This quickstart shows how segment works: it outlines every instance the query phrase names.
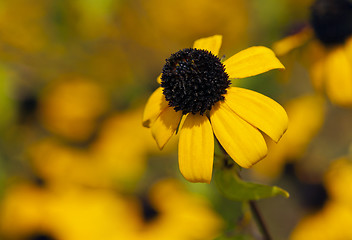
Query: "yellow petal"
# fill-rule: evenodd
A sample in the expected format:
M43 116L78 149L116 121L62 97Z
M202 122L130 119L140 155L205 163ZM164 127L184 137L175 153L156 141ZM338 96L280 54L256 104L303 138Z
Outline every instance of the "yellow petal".
M307 64L311 66L309 70L312 83L316 90L321 91L323 90L324 86L323 82L325 81L325 66L326 52L326 48L317 40L315 40L310 42L307 46L307 50L302 54L304 54L303 58L307 60Z
M259 93L246 89L233 87L227 89L228 93L225 97L225 101L232 110L242 118L265 133L276 142L279 140L286 130L288 125L288 118L286 112L282 106L270 98L263 95Z
M273 51L268 48L261 46L256 46L245 49L229 58L224 63L226 70L230 78L243 78L260 74L268 71L274 69L284 69L284 67L281 63L276 57Z
M146 106L144 110L142 121L144 127L151 127L151 126L163 110L167 107L168 107L168 104L162 92L162 88L160 86L159 88L155 90L149 98L147 102Z
M157 81L160 85L161 83L161 78L162 74L161 74L157 77Z
M248 168L265 157L267 153L267 146L261 133L255 128L241 118L230 109L226 103L222 102L219 102L213 106L210 115L211 122L215 135L222 146L233 160L236 161L241 167Z
M338 47L330 52L327 57L325 64L326 70L326 88L327 94L333 103L343 106L352 106L352 64L349 60L343 47Z
M195 182L203 182L210 183L212 175L213 164L214 146L214 140L212 128L210 123L207 117L199 115L188 114L186 119L180 132L179 145L179 166L180 170L183 175L188 181Z
M217 55L218 55L222 42L222 35L215 35L213 36L199 39L194 42L193 48L202 49L204 49L210 51L212 54Z
M275 53L279 56L281 56L285 55L292 50L301 46L305 43L306 43L308 39L312 37L312 32L311 28L307 28L303 29L299 32L293 35L288 36L277 42L273 44L273 49Z
M350 62L352 62L352 36L350 37L346 40L345 49L346 47L346 53L349 58Z
M322 59L318 59L318 60L314 62L310 68L310 74L311 80L313 85L316 90L321 91L323 90L323 83L325 71L325 62L323 57Z
M268 177L272 179L278 177L282 172L282 171L286 162L301 159L313 137L318 133L324 121L325 111L325 102L323 97L319 95L308 95L304 96L301 96L290 101L285 106L289 119L289 125L288 129L277 145L272 142L268 142L268 147L270 150L264 161L260 162L253 167L253 170L260 175Z
M182 112L180 111L176 112L173 108L167 106L155 121L152 126L151 129L152 130L152 134L158 145L160 149L162 149L172 136L176 130L180 122L182 116Z

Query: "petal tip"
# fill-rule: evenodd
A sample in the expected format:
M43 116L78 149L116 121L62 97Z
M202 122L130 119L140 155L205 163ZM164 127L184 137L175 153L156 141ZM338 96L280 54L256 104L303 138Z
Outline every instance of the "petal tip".
M183 175L184 178L188 181L194 183L205 183L210 184L211 182L211 178L207 179L209 178L193 178L187 177Z
M246 169L250 168L259 162L266 158L267 154L268 154L267 150L265 153L256 160L252 162L248 162L248 165L244 166L240 166L246 168L248 168Z
M279 58L278 61L278 65L277 69L281 70L285 70L286 69L284 65L279 61Z
M286 127L281 134L282 135L280 135L275 139L273 139L275 143L278 143L281 139L285 133L287 131L288 127Z
M152 134L154 139L156 142L159 149L159 150L163 150L163 149L167 142L161 142L157 139L159 138L153 134Z

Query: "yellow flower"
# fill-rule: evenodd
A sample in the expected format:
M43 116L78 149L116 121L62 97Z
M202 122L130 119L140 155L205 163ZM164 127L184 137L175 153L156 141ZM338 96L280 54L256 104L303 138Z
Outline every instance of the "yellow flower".
M133 201L129 201L115 192L108 189L76 188L69 187L59 191L51 189L47 187L40 187L30 184L17 184L6 190L4 198L0 207L0 235L1 239L30 239L41 236L44 239L73 240L82 239L92 240L99 239L133 239L138 221L136 214L133 214L136 205Z
M324 184L326 187L329 197L333 200L342 204L350 205L352 211L352 192L348 190L352 188L352 157L342 157L333 161L327 173L324 178Z
M283 69L284 67L270 49L260 46L248 48L234 55L222 63L217 56L222 42L222 36L217 35L200 39L194 42L193 48L185 49L173 54L166 61L162 75L157 79L161 86L152 94L147 103L143 117L143 126L151 128L152 134L161 150L178 128L180 129L179 144L179 168L184 177L191 182L211 182L214 148L214 135L226 151L240 166L248 168L266 156L267 152L267 147L260 130L277 142L287 128L288 120L285 110L277 103L269 98L253 91L236 87L231 87L228 79L243 78L259 74L274 69Z
M42 178L47 181L50 186L65 187L68 185L79 185L93 187L109 187L118 185L120 187L132 184L139 180L145 172L149 154L159 152L154 142L147 129L143 128L140 124L140 119L143 109L139 108L113 114L107 118L101 123L99 131L94 139L87 148L79 148L72 146L51 138L46 138L31 145L27 151L31 160L31 163L36 173ZM170 149L174 149L173 144L169 144Z
M108 106L107 99L103 90L98 84L84 78L68 76L48 86L44 91L40 99L39 114L41 121L46 128L54 133L74 141L83 141L88 139L96 128L97 120L106 110Z
M315 214L308 216L299 222L292 233L290 239L293 240L312 240L310 239L329 240L333 239L336 240L345 240L352 239L352 230L351 226L352 218L352 210L351 206L342 205L335 202L328 202L323 209Z
M105 188L67 187L63 189L53 189L46 185L42 187L27 183L21 183L11 186L5 190L3 199L0 203L0 239L24 239L93 240L101 239L108 240L112 239L133 240L154 240L165 239L172 240L213 239L220 234L224 227L224 222L212 208L209 202L201 196L189 193L182 184L176 180L168 179L157 182L152 187L148 195L141 199L137 196L121 194L114 189Z
M297 225L293 231L290 239L296 240L313 239L327 240L334 239L352 239L352 230L351 226L352 220L352 195L350 190L352 186L352 163L350 157L342 157L332 162L332 163L324 177L324 186L326 187L329 198L329 200L319 212L310 215L302 219Z
M92 155L101 165L103 175L99 178L109 177L114 180L114 183L129 183L134 182L140 178L145 173L149 154L157 152L158 150L152 138L147 130L140 125L140 122L143 109L139 107L138 109L131 109L127 111L118 113L112 115L103 122L100 130L95 141L91 145L89 150Z
M344 0L331 1L327 0L318 0L311 6L311 25L294 35L289 36L274 44L273 49L279 55L284 55L296 48L302 46L307 43L305 53L308 60L310 74L312 82L315 88L320 91L325 90L330 100L335 104L342 106L352 106L352 5L350 1Z
M224 227L224 222L220 217L211 207L210 203L202 196L188 192L182 184L174 179L164 179L153 185L148 195L148 200L150 207L156 211L155 216L148 221L143 223L143 226L136 239L151 240L159 240L169 239L167 240L198 239L207 240L213 239L220 234Z

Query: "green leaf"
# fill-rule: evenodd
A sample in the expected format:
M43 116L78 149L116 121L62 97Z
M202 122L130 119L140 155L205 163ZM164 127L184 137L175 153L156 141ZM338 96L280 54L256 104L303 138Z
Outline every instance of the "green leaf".
M232 168L222 168L214 170L214 179L219 189L224 195L226 197L232 200L241 201L256 200L264 198L275 197L273 196L281 195L287 198L289 197L289 193L286 191L276 186L271 186L259 184L248 182L241 180L236 172L236 170L233 166Z

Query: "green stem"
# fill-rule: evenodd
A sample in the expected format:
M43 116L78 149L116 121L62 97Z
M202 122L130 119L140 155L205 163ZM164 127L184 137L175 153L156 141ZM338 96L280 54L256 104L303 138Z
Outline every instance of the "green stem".
M249 201L250 208L254 218L255 218L257 224L263 236L264 240L270 240L272 239L264 221L264 220L255 202L253 201Z
M264 220L255 202L256 201L249 201L250 208L253 216L263 236L264 240L270 240L272 239L264 221ZM234 167L237 165L235 164L232 165L230 164L235 162L231 161L229 162L230 158L232 160L226 151L224 150L219 142L215 136L215 138L216 142L221 151L223 155L222 158L220 158L222 162L221 162L220 166L229 168L230 167ZM237 172L239 178L240 177L238 173Z

